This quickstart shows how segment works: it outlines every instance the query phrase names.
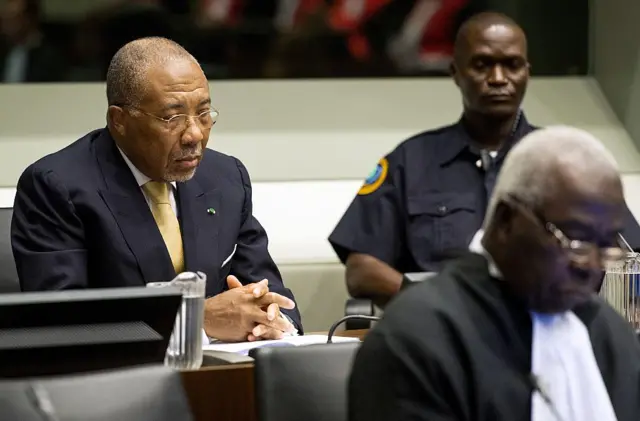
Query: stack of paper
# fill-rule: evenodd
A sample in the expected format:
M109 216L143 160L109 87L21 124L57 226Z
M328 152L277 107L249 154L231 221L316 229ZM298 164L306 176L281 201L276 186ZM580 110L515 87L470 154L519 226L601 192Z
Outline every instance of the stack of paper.
M288 337L278 340L271 340L250 342L234 343L214 343L202 346L204 351L211 351L235 353L246 356L251 349L263 347L279 347L302 346L316 344L322 344L327 343L328 336L324 335L304 335L300 336L294 336ZM332 336L332 343L355 342L360 342L358 338Z

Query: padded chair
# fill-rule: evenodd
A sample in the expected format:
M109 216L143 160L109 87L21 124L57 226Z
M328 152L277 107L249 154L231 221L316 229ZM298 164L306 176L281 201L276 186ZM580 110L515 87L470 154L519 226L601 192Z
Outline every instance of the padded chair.
M10 230L12 215L12 208L0 208L0 293L20 292L20 288L14 259L11 246L11 241Z
M0 420L32 421L193 421L192 416L182 384L180 373L163 366L147 366L128 370L97 373L55 378L0 381Z
M255 359L255 381L258 421L347 421L347 385L352 365L352 361L361 342L344 343L326 344L292 347L256 348L250 351L250 356Z
M376 315L376 308L372 300L364 298L349 298L345 304L345 316L361 315L368 316L372 316ZM369 329L371 326L371 322L366 320L359 320L347 320L345 323L345 330L356 330Z
M371 299L356 298L349 298L345 304L345 316L354 315L376 316L378 312ZM405 273L403 276L402 285L401 289L405 289L412 285L430 278L436 274L436 272L416 272L412 273ZM371 322L362 320L350 320L345 323L345 330L358 330L371 328Z

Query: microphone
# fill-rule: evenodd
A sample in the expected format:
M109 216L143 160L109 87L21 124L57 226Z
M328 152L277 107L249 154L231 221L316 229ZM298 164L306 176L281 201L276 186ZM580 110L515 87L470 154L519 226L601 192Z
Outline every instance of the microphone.
M377 316L355 315L349 315L343 317L334 323L329 330L327 340L327 344L332 343L332 338L338 326L345 322L349 320L358 320L375 321L379 321L382 319Z
M518 348L511 361L514 370L522 375L522 378L531 389L532 391L532 395L537 392L541 397L552 413L556 421L565 421L548 393L541 383L539 378L535 373L531 372L529 362L519 356L527 355L525 344L522 340L516 340L513 344ZM509 329L513 332L517 332L514 322L509 318L504 319Z

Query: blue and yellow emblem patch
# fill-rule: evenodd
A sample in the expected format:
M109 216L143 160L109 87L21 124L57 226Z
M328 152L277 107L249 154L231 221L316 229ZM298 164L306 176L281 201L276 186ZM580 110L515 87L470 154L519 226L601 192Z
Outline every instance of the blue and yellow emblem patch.
M384 182L387 176L388 170L388 162L386 158L382 158L378 163L372 172L371 172L358 192L358 195L366 195L375 192Z

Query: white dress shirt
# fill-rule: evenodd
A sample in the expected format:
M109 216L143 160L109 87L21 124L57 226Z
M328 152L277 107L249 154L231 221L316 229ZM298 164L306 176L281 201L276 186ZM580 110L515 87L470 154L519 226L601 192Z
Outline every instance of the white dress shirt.
M152 180L138 169L133 164L120 148L118 149L124 160L134 176L150 208L151 208L151 203L150 199L142 187L148 182ZM169 195L171 206L177 218L179 216L178 209L175 197L175 192L177 188L176 182L168 183L173 187L169 191Z
M20 45L15 46L11 48L5 58L4 67L4 73L1 80L5 83L20 83L26 81L29 62L29 54L32 49L41 44L42 36L36 33L31 35L27 41Z
M26 46L16 46L10 50L5 59L4 68L3 82L8 83L20 83L25 81L28 61L28 54L29 52Z

